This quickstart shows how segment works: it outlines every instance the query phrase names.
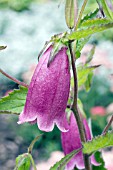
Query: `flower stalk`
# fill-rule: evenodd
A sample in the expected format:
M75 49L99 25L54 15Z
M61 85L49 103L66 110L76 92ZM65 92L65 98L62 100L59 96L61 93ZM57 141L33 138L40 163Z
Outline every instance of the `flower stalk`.
M102 133L102 135L105 135L109 129L109 128L111 125L113 121L113 115L112 115L108 123L104 129Z
M28 85L23 82L22 82L15 78L11 76L5 72L1 69L0 68L0 73L1 73L5 76L13 81L18 84L27 88L30 87Z
M73 53L72 47L72 43L70 41L69 43L69 48L71 57L72 67L74 79L74 98L73 103L71 109L73 112L75 116L77 122L80 135L81 142L86 142L86 138L84 128L79 112L77 104L78 88L77 76L77 72L75 64L76 60L76 59ZM92 169L91 166L90 161L88 155L84 155L84 160L85 168L86 170L90 170Z
M34 145L37 141L43 134L41 134L38 136L33 140L28 148L28 153L31 154L32 152L32 148L33 150Z

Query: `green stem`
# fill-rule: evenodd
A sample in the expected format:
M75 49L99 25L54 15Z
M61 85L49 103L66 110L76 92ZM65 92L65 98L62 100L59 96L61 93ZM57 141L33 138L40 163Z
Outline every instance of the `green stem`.
M71 108L71 109L73 112L75 116L77 123L79 131L81 142L86 142L86 138L83 124L81 117L79 113L78 107L77 105L78 89L77 73L76 67L75 64L76 59L73 54L71 43L69 41L69 48L71 57L72 67L74 79L74 97L73 104ZM91 166L90 161L88 155L84 155L84 159L85 167L86 170L91 170Z
M28 148L28 153L32 154L30 153L32 153L32 148L33 150L34 145L37 141L43 134L42 134L38 136L33 140Z
M73 103L72 108L71 108L74 113L77 120L77 123L79 128L81 139L82 142L86 142L84 130L83 124L80 116L78 111L77 102L78 89L77 78L77 73L75 65L75 61L71 45L71 43L69 43L69 48L71 56L72 65L74 80L74 99Z
M84 0L84 2L81 9L80 13L78 17L77 23L75 29L76 31L80 23L82 16L83 13L88 0Z

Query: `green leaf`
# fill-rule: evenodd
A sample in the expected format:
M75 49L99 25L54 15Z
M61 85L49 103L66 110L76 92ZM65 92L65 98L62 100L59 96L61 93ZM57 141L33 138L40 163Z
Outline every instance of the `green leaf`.
M83 108L83 105L80 99L78 97L77 99L78 107L80 111L80 112L82 115L82 116L86 118L86 115Z
M101 24L97 26L87 28L79 30L68 35L67 38L70 40L78 40L82 38L84 38L95 33L100 32L113 27L113 22L106 24L102 24L101 26Z
M95 153L95 158L98 163L100 163L100 166L94 166L94 164L92 169L95 170L108 170L104 167L105 165L104 160L103 160L101 152L100 153L99 151Z
M92 140L85 143L83 143L83 153L86 154L92 154L97 151L103 148L109 147L113 146L113 131L111 131L105 134L106 135L101 135L94 138Z
M84 0L83 3L83 4L80 11L77 22L76 27L77 30L81 21L82 16L85 9L86 5L88 1L89 0Z
M96 9L95 11L88 14L84 16L85 17L81 20L80 24L81 26L81 23L90 19L91 19L95 18L97 14L99 11L99 9Z
M79 152L80 152L81 149L76 150L73 151L69 154L68 154L64 157L52 167L51 166L50 170L64 170L66 165L73 157L74 156Z
M79 65L77 66L77 70L78 84L78 88L79 88L84 85L85 85L86 90L88 91L90 88L93 76L93 70L99 67L100 65L93 66L89 66L89 67L86 65L82 66L84 65ZM74 85L74 81L72 76L71 82L72 88Z
M12 113L20 113L22 111L25 104L27 92L28 92L28 89L22 86L19 87L21 88L13 91L14 92L9 93L9 95L4 97L0 99L0 112L1 114L4 110L5 113L5 110L7 114L7 112Z
M107 18L108 17L109 19L113 19L113 13L108 6L105 0L100 0L105 14Z
M86 92L87 91L88 92L90 90L92 82L93 76L93 71L92 71L88 73L87 78L84 84ZM86 64L85 62L86 67L87 67L92 59L95 52L95 46L93 46L93 47L90 51L87 57Z
M0 46L0 50L2 50L6 49L7 46Z
M84 154L89 154L89 155L93 154L97 151L103 148L109 147L113 146L113 131L106 133L106 135L104 135L98 136L92 139L92 140L85 143L82 143L83 147L83 150L82 150ZM73 156L77 154L80 150L79 148L79 150L75 150L69 154L67 155L58 162L52 167L51 166L50 170L64 170L66 164L70 161ZM104 162L99 157L100 154L98 153L97 152L96 156L98 159L96 160L100 162L101 160L102 165L100 165L99 170L104 170L106 169L102 169L104 165Z
M81 54L81 51L87 42L89 41L90 37L91 36L81 39L77 40L76 45L76 51L75 52L77 60L80 56Z
M84 86L85 81L86 83L87 77L89 74L90 73L95 69L93 67L89 67L79 66L78 65L77 70L78 84L79 89L83 84Z
M77 5L77 1L75 0L66 0L65 11L65 17L68 28L73 29L74 28L77 15L77 10L78 12Z
M19 155L16 159L16 166L14 170L30 170L31 162L31 161L27 153L25 154Z
M95 51L95 46L93 46L89 53L87 57L86 64L90 63L90 62L93 58Z
M99 25L100 26L102 24L107 24L113 22L111 20L103 18L95 18L97 19L88 20L83 22L80 26L81 27L89 27L98 26Z
M87 92L90 90L92 82L93 74L93 72L90 72L87 77L87 79L84 85L85 85L85 88Z

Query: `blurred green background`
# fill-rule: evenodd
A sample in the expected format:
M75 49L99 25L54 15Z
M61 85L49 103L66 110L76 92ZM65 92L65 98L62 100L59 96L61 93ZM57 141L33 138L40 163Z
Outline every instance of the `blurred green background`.
M49 40L52 35L68 30L65 23L64 14L64 5L63 1L53 0L0 0L0 45L7 45L7 49L0 53L0 67L7 72L13 76L19 79L28 83L30 80L34 69L37 63L37 57L39 52L42 48L45 41ZM87 116L92 118L92 124L93 134L96 135L101 134L102 130L105 126L107 122L107 119L112 112L112 106L110 112L108 107L113 103L113 99L112 78L110 80L109 75L113 73L112 66L106 65L106 63L113 63L113 29L94 35L90 40L89 44L95 44L100 51L96 51L103 57L100 59L103 63L105 55L105 61L104 65L99 70L99 74L95 72L95 77L94 77L91 90L87 93L84 89L80 89L79 96L84 105L84 109ZM23 124L25 125L19 125L16 123L18 119L16 116L10 115L0 115L0 167L2 167L2 170L11 169L14 167L14 159L17 155L27 151L27 148L32 140L38 135L42 133L37 127L37 125ZM60 134L59 130L55 127L54 131L50 133L45 133L36 144L33 153L36 160L47 159L52 151L58 150L62 150L60 140ZM8 91L18 88L18 85L12 82L6 78L2 75L0 75L0 97L4 96ZM85 11L85 13L92 11L97 7L95 0L90 1ZM105 113L103 114L97 109L96 113L91 114L91 108L94 108L96 106L100 106L104 109ZM79 8L81 7L82 0L79 3ZM6 163L9 161L11 163Z

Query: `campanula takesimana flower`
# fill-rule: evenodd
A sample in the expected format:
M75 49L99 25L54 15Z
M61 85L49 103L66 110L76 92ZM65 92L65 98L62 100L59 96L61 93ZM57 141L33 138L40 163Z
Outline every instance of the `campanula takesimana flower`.
M81 148L82 146L81 142L78 128L77 123L75 117L73 113L72 112L70 118L70 122L69 124L66 118L65 121L65 128L69 129L68 131L64 133L63 131L61 134L62 145L64 152L65 156L66 155L73 151L74 150ZM79 169L84 169L85 167L84 168L83 155L81 150L78 154L73 157L67 165L66 168L66 170L73 170L74 167L77 167ZM88 140L86 141L91 140L91 135L89 127L87 122L85 118L84 117L83 122L86 134L86 138ZM97 163L94 157L94 155L93 155L89 158L91 159L91 163L95 165L96 166L100 165L101 164Z
M48 65L48 61L53 47L52 48L52 44L45 52L40 59L32 78L28 91L27 97L23 112L20 114L19 119L19 124L26 122L35 123L37 122L37 124L40 130L48 132L48 131L52 131L55 123L61 131L66 131L63 120L65 116L65 110L67 105L67 101L69 96L70 84L70 75L69 62L67 54L67 47L62 47L58 52L51 63L49 67L46 65Z

